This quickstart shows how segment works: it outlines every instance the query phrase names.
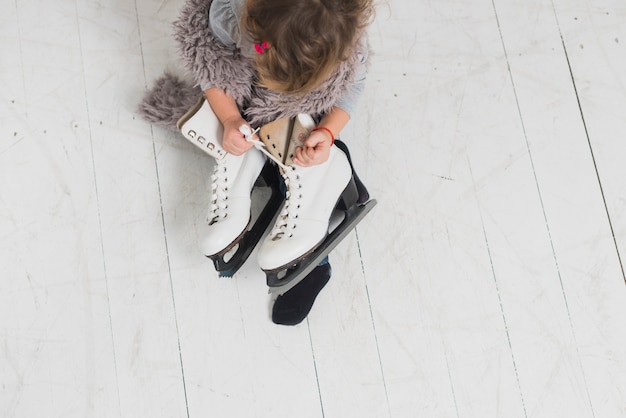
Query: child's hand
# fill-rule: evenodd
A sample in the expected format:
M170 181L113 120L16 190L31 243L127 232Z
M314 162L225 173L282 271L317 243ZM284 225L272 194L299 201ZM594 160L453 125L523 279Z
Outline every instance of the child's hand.
M239 117L240 118L234 118L224 121L223 126L224 126L223 147L228 153L238 156L243 154L251 148L253 147L253 143L247 141L239 128L243 125L247 125L244 119Z
M312 132L308 138L304 143L304 146L296 149L296 156L293 161L298 165L306 167L322 164L328 160L330 153L330 149L332 145L332 139L329 134L321 130Z

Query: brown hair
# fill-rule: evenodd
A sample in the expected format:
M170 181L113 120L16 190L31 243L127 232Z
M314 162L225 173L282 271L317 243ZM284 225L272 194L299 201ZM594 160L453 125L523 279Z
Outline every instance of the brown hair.
M242 22L248 34L255 43L267 42L270 47L256 57L255 63L258 72L260 85L284 93L304 94L319 86L343 60L347 59L361 31L370 23L373 13L372 0L248 0Z

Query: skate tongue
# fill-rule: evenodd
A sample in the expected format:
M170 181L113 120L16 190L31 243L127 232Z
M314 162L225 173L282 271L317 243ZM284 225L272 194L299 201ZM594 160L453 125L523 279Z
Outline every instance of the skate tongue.
M296 149L303 146L305 141L308 137L315 126L315 122L311 116L306 114L298 114L296 117L279 119L262 126L253 131L246 125L242 125L239 129L247 141L254 143L255 147L260 150L279 166L284 170L293 165L293 158L295 157ZM254 134L260 131L261 140L257 140L253 139Z
M294 118L280 118L261 126L259 136L265 147L273 156L284 164L289 166L290 162L288 156L291 135L294 127Z
M288 170L290 168L282 162L271 153L267 151L266 146L262 141L253 139L253 135L257 133L261 129L259 128L253 130L246 125L242 125L239 130L244 136L246 140L251 143L260 151L273 161L280 167L284 170Z

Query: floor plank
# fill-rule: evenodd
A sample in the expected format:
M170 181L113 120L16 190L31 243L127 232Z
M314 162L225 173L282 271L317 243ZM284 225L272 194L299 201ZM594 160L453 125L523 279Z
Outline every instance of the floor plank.
M142 94L145 83L135 5L124 1L104 2L83 1L77 4L80 29L80 44L88 105L90 136L93 146L103 248L105 259L122 416L186 416L186 405L168 258L151 128L134 116L138 96ZM124 65L120 66L119 52L124 55Z
M385 377L393 416L413 416L419 414L430 416L523 416L523 406L499 300L492 273L483 229L468 157L468 147L480 148L482 138L502 138L516 127L515 115L505 115L498 109L511 104L512 94L505 95L508 77L492 7L469 9L457 2L435 6L406 4L394 11L393 19L378 21L374 49L383 56L373 68L364 119L369 120L363 131L367 153L366 167L385 167L369 177L373 193L381 202L375 213L364 223L362 239L364 265L372 300ZM423 24L416 26L408 16L418 15ZM481 332L471 324L480 324Z
M590 235L589 250L580 252L578 256L586 261L587 276L584 280L568 282L568 288L575 298L576 308L572 318L577 329L583 364L589 386L589 395L596 416L624 416L623 394L626 390L626 373L624 369L626 326L623 319L626 315L624 305L625 291L624 264L624 197L626 193L622 161L626 151L620 132L626 127L623 116L626 92L624 88L626 64L620 40L626 38L625 9L621 2L605 1L589 4L580 1L568 2L554 1L564 48L568 56L571 74L576 87L577 103L584 123L582 127L597 173L595 179L602 188L603 212L602 217L610 234L610 250L598 255L598 237ZM587 218L580 223L589 223Z
M199 152L179 135L155 129L154 134L164 213L172 275L172 282L181 338L181 351L190 416L201 416L208 411L226 416L289 416L295 403L302 407L302 416L320 417L321 410L309 335L305 326L295 330L283 330L270 323L268 309L270 301L263 273L254 264L255 252L248 263L233 279L218 278L209 260L200 255L198 243L202 237L209 194L209 178L214 166L208 157ZM171 31L167 26L153 24L175 19L178 11L168 7L145 4L138 7L140 18L147 80L158 77L165 68L176 71L175 46L161 40ZM287 402L272 401L278 391L291 401Z
M531 239L522 239L530 248L516 251L525 255L534 252L537 259L527 259L528 274L515 276L509 303L518 304L528 297L528 301L512 318L517 325L511 325L511 336L518 339L513 345L519 367L520 383L524 391L528 413L534 416L594 416L584 369L581 360L577 336L580 332L571 321L571 300L564 283L580 279L586 268L585 259L563 247L563 242L589 242L596 237L594 248L580 248L599 255L611 253L610 235L602 216L598 183L581 179L593 180L593 167L583 136L570 80L566 77L567 71L566 59L562 50L552 8L542 3L521 2L514 7L509 4L498 16L510 67L521 119L524 126L522 142L526 140L541 213L536 221L537 231L531 234L527 213L517 213L519 224L526 230L522 233L541 237L543 228L547 240L538 245ZM528 202L520 201L515 205L531 212ZM510 232L505 234L507 242L516 236ZM585 196L586 202L581 205L577 198ZM546 334L559 337L545 340ZM553 261L548 255L554 253ZM570 181L578 177L581 181ZM531 68L541 69L531 72Z
M3 393L0 403L1 415L9 417L37 416L47 411L67 417L95 416L114 416L119 414L119 400L105 275L92 161L85 105L85 94L80 66L80 50L76 48L78 32L75 10L66 3L52 4L36 2L16 3L3 13L3 52L14 46L12 60L2 60L2 146L0 152L0 253L3 279L0 285L1 326L0 376ZM51 41L49 32L56 32L59 37Z
M378 344L373 326L366 285L363 275L357 234L352 232L333 252L330 258L332 269L332 277L330 282L315 302L315 309L308 318L324 413L325 416L337 416L384 417L389 416L389 409L378 351ZM349 141L349 135L343 138Z

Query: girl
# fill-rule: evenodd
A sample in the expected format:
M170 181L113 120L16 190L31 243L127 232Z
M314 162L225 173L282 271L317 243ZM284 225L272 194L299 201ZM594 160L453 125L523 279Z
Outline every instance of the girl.
M260 86L288 95L304 96L317 88L330 77L340 64L357 54L357 59L350 64L358 66L354 79L345 83L346 92L329 108L325 109L319 127L328 128L316 130L306 142L304 149L298 150L296 164L307 166L327 161L332 135L338 135L347 123L355 102L363 88L365 77L365 52L363 31L371 17L371 4L369 0L213 0L209 13L209 26L222 44L239 49L244 57L251 61L258 74L256 82ZM239 132L240 125L245 123L233 98L209 82L202 86L213 109L225 127L223 147L229 152L238 156L253 146Z
M338 152L332 149L335 140L347 123L364 86L366 71L367 45L365 30L373 15L372 0L188 0L175 26L177 39L184 62L199 83L212 109L224 127L222 146L230 154L237 156L245 155L254 146L242 134L242 126L261 126L278 119L294 117L302 113L312 115L318 124L295 154L293 161L299 168L321 166ZM299 323L307 316L317 295L329 280L331 271L326 259L302 281L275 301L272 318L275 323L291 325Z

